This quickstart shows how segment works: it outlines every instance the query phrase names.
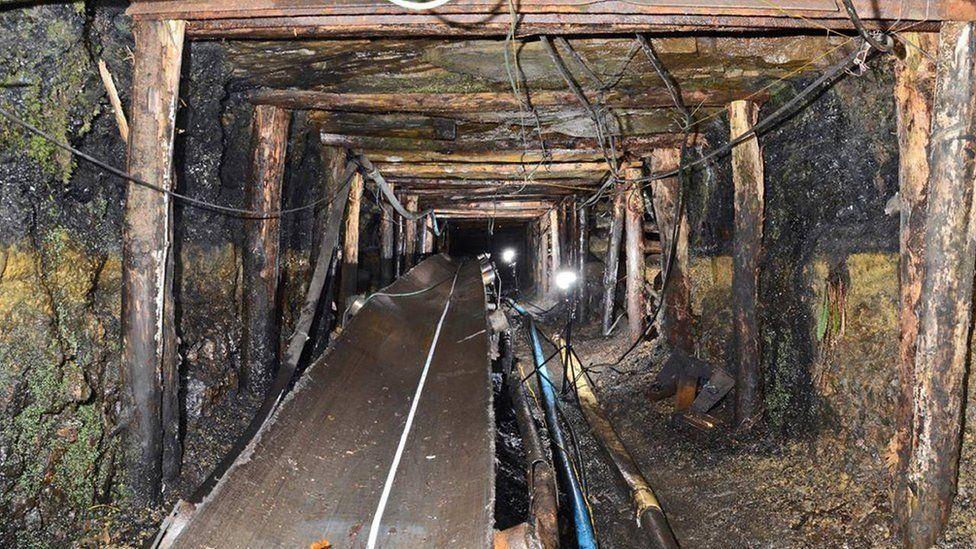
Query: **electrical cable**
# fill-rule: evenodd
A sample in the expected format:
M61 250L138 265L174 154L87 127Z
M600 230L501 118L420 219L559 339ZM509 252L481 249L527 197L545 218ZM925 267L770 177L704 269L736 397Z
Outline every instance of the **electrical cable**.
M891 44L883 44L877 39L875 35L866 29L857 12L851 0L841 0L849 17L859 34L870 46L879 51L886 53L891 51Z
M680 171L698 166L712 159L728 153L736 146L769 129L783 118L785 114L791 113L793 108L806 99L824 83L830 81L840 73L848 69L861 55L865 47L870 48L869 44L861 41L860 45L842 60L829 68L796 95L750 129L726 144L692 161L684 163L673 169L652 173L644 177L619 181L630 183L645 183L678 175ZM601 188L597 193L603 192Z
M453 276L449 276L427 287L415 291L399 293L375 292L366 297L359 308L365 307L365 305L375 297L384 297L397 298L417 296L432 290L437 287L446 282L453 279ZM346 318L353 304L346 307L341 318Z
M542 35L540 39L543 46L552 60L558 72L579 102L589 114L595 126L597 141L601 149L602 154L611 172L615 177L619 172L615 151L608 150L608 140L610 144L610 148L614 148L612 140L608 138L609 133L604 116L591 103L580 86L575 79L548 36Z
M80 158L120 178L131 182L137 185L166 195L195 207L233 216L249 219L273 219L330 204L339 193L317 199L304 205L291 208L264 211L244 209L216 204L199 199L153 184L134 176L127 172L80 150L58 139L49 133L31 124L14 113L0 107L0 115L16 125L47 141L56 147ZM356 170L355 164L350 163L346 166L346 171L343 175L343 186L348 185Z
M432 225L431 229L435 236L441 236L441 231L437 219L433 209L429 209L422 212L410 212L400 203L389 184L385 180L382 174L375 167L368 158L361 154L355 154L353 160L360 165L366 173L377 185L383 194L397 213L403 218L410 221L416 221L429 216L432 221Z

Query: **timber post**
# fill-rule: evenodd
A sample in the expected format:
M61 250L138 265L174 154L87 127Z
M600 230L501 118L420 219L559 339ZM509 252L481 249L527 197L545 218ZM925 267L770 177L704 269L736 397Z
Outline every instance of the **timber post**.
M644 208L642 194L639 183L633 182L627 190L620 189L624 194L624 210L626 234L625 246L626 258L626 310L628 318L629 340L635 342L641 338L646 328L646 304L643 217ZM640 168L629 168L624 173L625 180L639 180L642 174Z
M434 253L434 241L435 239L433 221L434 221L432 216L426 216L420 221L422 222L420 239L421 243L420 249L422 258L424 258Z
M681 186L678 176L652 181L653 205L658 224L662 246L662 273L666 272L672 248L671 238L675 233L675 223L680 222L677 228L673 262L670 268L668 285L663 295L663 311L662 324L664 336L672 348L679 349L691 355L694 351L694 342L691 331L691 310L689 264L689 227L684 206L681 202ZM680 163L680 149L655 149L650 156L654 172L676 169ZM684 377L679 379L676 397L676 407L680 410L687 408L695 398L697 380ZM682 207L681 212L675 209L679 203Z
M417 220L403 219L402 221L404 229L404 248L403 252L405 264L405 271L416 264L417 248L417 233L418 225ZM407 211L415 214L418 210L418 196L413 194L405 196L404 206Z
M405 225L403 217L394 211L390 211L393 217L395 229L394 234L394 279L399 278L406 270L404 253L405 247ZM402 193L397 196L402 205L404 198Z
M764 210L764 166L758 139L754 136L732 150L731 157L734 192L734 221L732 298L736 387L735 420L738 427L750 426L762 412L763 392L760 340L757 311L759 268L762 245ZM734 101L729 105L730 138L734 139L750 130L758 121L759 105L749 101Z
M391 205L381 202L380 209L380 287L384 287L393 282L395 269L395 236L394 213ZM392 190L394 184L389 184Z
M536 225L537 233L537 237L536 241L537 247L536 255L537 259L537 299L543 300L548 293L551 284L550 269L550 263L548 247L548 228L546 224L549 217L548 213L539 217Z
M579 278L577 289L577 301L576 318L583 323L587 319L588 309L588 294L586 270L586 261L589 251L589 236L588 217L589 211L587 206L580 206L577 211L576 219L577 235L577 255L576 259Z
M550 256L548 288L550 293L554 285L555 277L559 271L562 264L562 259L560 241L560 227L558 210L555 207L549 211L549 225L548 229Z
M976 23L943 22L939 35L938 62L929 151L928 207L924 227L922 283L918 306L918 334L914 370L915 375L912 428L904 498L906 505L902 517L907 548L931 547L944 531L956 491L961 444L962 414L972 312L974 261L976 246L973 193L976 122Z
M127 481L136 503L151 504L160 499L163 469L179 469L179 440L178 377L175 329L164 322L174 316L164 308L172 304L172 275L166 271L171 264L172 204L168 195L130 183L127 188L122 231L122 361L128 420ZM183 21L135 21L133 28L135 44L128 157L128 172L137 178L166 189L173 189L173 151L185 25ZM163 417L176 414L176 424L164 429Z
M626 196L618 185L617 190L611 200L611 217L610 232L604 262L602 314L602 332L604 336L609 336L613 321L613 317L616 294L617 279L620 259L620 247L623 235L624 215Z
M241 386L253 385L263 393L278 362L279 326L277 301L279 273L280 217L245 220L245 248L242 260L243 276L242 280L243 320ZM254 109L251 139L251 159L247 193L248 208L257 211L272 211L280 209L286 151L291 113L283 109L258 104Z
M896 429L893 444L897 461L893 469L894 493L893 506L907 522L907 468L911 445L915 382L915 354L919 326L917 311L921 291L924 251L925 213L929 168L928 155L936 66L923 52L935 52L938 48L938 35L933 33L905 33L902 39L914 45L905 48L905 58L895 63L895 85L894 90L899 151L899 182L900 220L899 243L900 312L899 327L900 331L898 368L899 390L896 414Z
M357 172L349 183L350 187L345 221L343 245L343 259L340 277L340 290L339 307L341 311L345 309L347 300L358 292L359 235L360 231L360 211L364 185L362 174Z

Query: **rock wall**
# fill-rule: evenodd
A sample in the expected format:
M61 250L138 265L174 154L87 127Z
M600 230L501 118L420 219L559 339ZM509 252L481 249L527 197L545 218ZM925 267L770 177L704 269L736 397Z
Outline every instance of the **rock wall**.
M126 502L121 448L126 434L125 410L120 408L120 223L125 186L121 181L0 119L0 547L138 543L147 537L172 501L202 480L240 432L261 396L238 391L240 321L241 221L198 208L176 207L176 285L178 329L186 411L184 473L159 509L132 509ZM127 106L131 76L131 33L124 2L29 3L0 1L0 105L60 139L116 166L124 166L125 150L96 67L99 58L105 61ZM180 191L217 204L243 205L251 114L241 84L233 79L220 43L195 41L186 48L178 125L176 179ZM286 336L304 290L314 213L306 213L283 220L283 332ZM289 145L289 171L296 174L285 182L285 206L307 203L317 192L319 154L302 116L296 114Z
M894 430L894 410L897 392L898 292L897 218L885 213L885 204L897 191L897 147L892 96L893 72L889 61L877 61L865 76L844 78L810 102L807 108L761 139L766 172L765 230L759 292L762 356L766 387L766 417L770 431L782 437L817 434L818 448L857 467L879 467L888 458L887 447ZM691 194L693 233L692 292L699 356L732 367L731 294L732 183L727 161L716 162L696 178ZM716 120L706 132L714 147L728 141L728 123ZM760 116L765 116L805 84L800 81L765 105Z

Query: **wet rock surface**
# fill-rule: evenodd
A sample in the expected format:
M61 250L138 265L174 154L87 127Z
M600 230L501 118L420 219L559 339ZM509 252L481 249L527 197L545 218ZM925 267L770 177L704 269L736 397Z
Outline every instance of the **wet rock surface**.
M28 136L6 121L0 121L0 547L69 545L137 544L151 535L175 498L188 494L206 476L239 434L263 395L238 390L240 315L239 277L241 221L205 210L177 206L175 252L178 256L175 288L186 421L184 467L180 480L164 494L165 502L158 508L140 509L127 505L127 489L121 482L127 414L120 394L121 218L125 184L94 166L75 159L41 139ZM0 105L60 139L112 165L123 166L126 152L95 64L104 59L126 106L131 82L131 33L124 2L95 1L68 3L30 3L0 10ZM196 198L227 205L243 204L251 112L225 63L219 43L194 42L186 47L178 124L176 176L178 190ZM309 212L283 226L283 254L296 257L282 275L286 291L303 293L313 213ZM290 155L306 180L286 183L287 205L305 204L313 195L318 169L298 153ZM299 123L290 150L303 152L309 131ZM289 317L299 301L289 294L283 298Z

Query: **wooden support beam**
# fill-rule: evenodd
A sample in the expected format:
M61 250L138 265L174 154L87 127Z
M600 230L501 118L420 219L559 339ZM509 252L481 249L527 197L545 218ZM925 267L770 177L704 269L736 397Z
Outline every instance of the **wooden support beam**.
M935 543L945 529L956 490L961 443L962 415L973 301L974 258L976 254L976 223L973 204L976 148L976 30L973 23L944 23L940 32L936 88L934 98L929 158L928 203L925 224L923 273L918 312L919 324L915 365L914 408L906 495L907 508L903 516L906 546L914 548L928 547Z
M550 253L550 278L552 283L554 283L556 274L559 272L562 266L562 258L560 236L560 222L557 208L553 208L549 210L549 225L548 229ZM552 287L550 283L550 292Z
M676 205L680 203L681 186L677 176L665 179L653 181L651 186L653 206L658 223L663 250L662 257L662 273L667 268L676 219L676 213L681 222L678 226L674 262L670 269L668 286L663 296L664 302L662 325L664 336L672 347L684 351L690 355L694 355L694 343L691 330L691 310L689 264L689 225L683 209L677 212ZM680 164L680 149L660 149L653 152L650 158L652 171L663 171L675 169ZM688 377L679 381L676 396L676 407L680 410L687 408L695 398L697 381Z
M438 210L442 208L457 210L467 209L484 217L490 217L494 214L512 210L546 210L552 207L552 201L544 199L512 200L488 200L478 197L472 197L468 199L453 200L449 199L429 199L424 202L425 206Z
M562 264L575 271L577 266L575 261L576 249L576 211L574 206L575 202L572 197L568 197L562 201L559 210L560 212L561 242L565 244L562 247Z
M533 167L541 162L561 163L566 162L605 162L605 156L601 150L585 149L548 149L544 152L535 150L523 151L515 149L506 150L502 149L488 151L456 152L441 152L434 150L417 151L413 150L400 151L386 150L376 150L368 152L370 160L375 163L498 163L521 164ZM618 154L618 158L623 155Z
M403 221L404 231L404 255L406 268L410 268L416 263L417 247L417 221L404 219ZM404 206L406 210L412 213L418 212L418 197L415 195L406 195L404 202Z
M622 239L627 196L624 192L617 192L611 199L611 219L609 239L604 261L602 316L602 332L604 336L609 336L612 325L616 293L617 280L620 258L620 248Z
M631 342L636 341L642 336L646 327L646 304L643 220L644 207L642 193L638 184L631 184L624 193L624 210L626 234L625 246L626 256L626 309L628 318L629 338ZM630 180L637 180L642 176L640 169L631 169L624 172L624 178Z
M738 427L752 426L762 413L763 393L760 340L757 310L759 267L762 244L764 209L764 163L757 138L753 137L732 150L731 158L734 190L734 223L732 301L735 349L734 354L736 366L736 396L735 417ZM758 121L759 105L750 101L735 101L729 105L730 138L734 139L750 130Z
M343 253L343 260L340 278L341 283L339 304L341 309L345 309L347 300L358 292L358 276L360 217L361 201L364 187L362 175L358 173L351 179L344 232Z
M524 152L525 143L520 139L500 139L487 136L471 136L459 134L454 141L442 140L368 136L328 133L323 131L320 136L323 144L332 146L379 153L375 160L381 160L384 154L413 154L417 161L432 162L448 160L437 156L455 158L460 156L497 154L499 150L520 155L527 153L526 163L538 162L548 150L563 151L601 151L596 139L556 134L546 135L547 151L535 148ZM624 153L636 156L647 154L654 149L680 146L682 134L662 133L642 136L620 136L616 142L618 149ZM702 143L705 136L695 135L695 143Z
M402 93L339 93L314 90L279 89L266 88L250 92L250 100L256 104L270 104L292 109L385 114L396 112L442 116L456 116L476 112L495 112L518 111L520 107L519 101L511 92L435 93L412 92ZM664 87L642 89L636 92L614 90L587 93L591 102L618 109L640 109L673 107L673 99ZM744 98L749 92L742 90L730 91L723 89L704 89L682 92L686 104L700 106L723 106L731 101ZM532 106L537 108L546 107L561 107L577 104L577 98L569 91L536 90L532 94Z
M537 259L539 263L539 277L537 283L537 299L542 299L547 296L551 288L552 279L551 270L551 264L549 248L549 239L550 235L547 225L549 214L547 213L539 217L537 224L538 236L537 242L538 246L537 255Z
M278 362L279 324L277 300L279 271L280 218L250 219L245 221L245 248L242 261L243 275L242 283L243 323L240 378L242 387L252 386L264 395ZM249 209L260 211L273 211L281 208L281 195L289 128L291 116L290 112L276 107L257 105L254 110L250 145L251 149L247 194Z
M343 180L349 154L347 150L323 145L320 151L321 159L320 187L321 197L333 197L326 206L317 210L312 233L316 239L334 230L341 232L343 217L349 185L343 186ZM313 316L315 320L307 337L311 341L310 356L316 356L323 352L330 340L333 328L336 322L336 312L333 308L336 273L338 272L337 262L332 260L339 242L322 241L310 251L310 264L317 267L321 263L326 270L323 274L322 286L314 288L321 294L314 299L318 308ZM322 252L331 254L321 262L317 258Z
M900 251L899 269L900 279L899 395L896 413L896 432L892 444L897 460L892 472L895 486L893 508L898 511L903 521L907 519L908 502L904 500L909 494L907 471L911 442L915 384L915 356L919 325L917 311L921 291L924 254L925 212L929 171L928 153L932 114L932 98L935 88L936 65L928 56L938 51L938 35L927 33L904 33L901 38L912 45L905 48L905 58L895 63L895 85L894 90L899 150Z
M384 203L381 206L380 219L380 286L384 287L393 282L395 269L395 223L394 216L395 214L391 205ZM388 183L392 191L394 184Z
M528 209L499 211L491 213L482 212L465 208L461 209L444 207L433 210L439 218L484 220L489 219L505 220L503 219L531 219L544 214L545 210Z
M171 479L179 469L182 457L178 430L180 418L178 360L172 298L172 204L168 195L130 183L127 188L122 229L122 362L127 417L127 484L137 504L153 504L159 500L164 470ZM174 187L172 174L175 125L185 26L183 21L147 21L133 24L135 44L131 107L131 123L128 156L128 172L137 178L166 189Z
M127 12L134 18L176 18L193 20L189 30L193 36L205 37L276 38L299 39L314 37L492 36L502 38L512 29L509 13L495 1L450 3L430 11L414 12L376 0L356 2L328 2L264 0L256 2L232 3L217 0L203 1L165 0L134 2ZM802 1L786 7L772 6L759 2L733 3L716 0L691 4L670 2L624 3L612 0L585 3L544 1L519 3L518 37L546 34L611 34L643 32L653 29L670 31L698 29L767 29L771 28L850 29L852 24L834 2ZM955 20L974 20L976 9L968 3L953 0L890 2L855 0L854 4L867 26L888 28L896 21L918 25Z
M394 138L399 138L452 141L457 138L458 121L447 118L408 114L377 114L343 113L324 111L312 111L308 113L309 123L325 132L368 136L376 134Z
M386 163L374 162L374 164L384 175L393 179L402 178L432 178L447 179L451 178L468 179L517 179L522 177L528 169L530 172L533 166L524 166L520 164L504 163L432 162L422 163ZM532 178L539 180L600 178L607 174L609 169L605 161L577 162L554 163L536 171Z
M433 253L434 253L435 236L434 232L433 219L431 216L426 216L423 220L423 225L421 231L421 251L423 258Z
M399 278L400 275L404 273L406 269L405 254L405 225L403 217L393 212L395 229L394 271L394 279ZM403 194L398 197L403 204Z
M579 273L579 283L577 289L577 306L576 315L578 320L586 322L589 311L588 302L589 298L586 268L587 260L589 253L589 208L586 206L580 206L577 211L577 249L576 251L577 269Z
M543 192L547 194L570 194L574 192L593 192L597 189L599 180L594 178L574 179L562 179L553 181L531 180L527 183L524 179L469 179L415 178L394 178L386 181L395 182L401 189L410 190L412 194L421 191L462 191L466 194L471 193L489 194L494 193L501 194L519 190L518 197L528 192Z

